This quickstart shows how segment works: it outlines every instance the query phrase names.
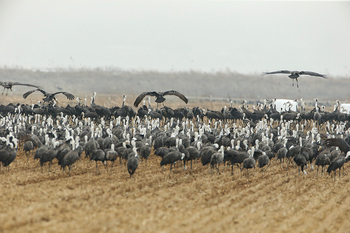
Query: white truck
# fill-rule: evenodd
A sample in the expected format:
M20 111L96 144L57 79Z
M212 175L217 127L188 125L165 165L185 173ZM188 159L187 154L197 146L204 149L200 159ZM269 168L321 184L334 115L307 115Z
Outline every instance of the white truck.
M286 99L274 99L273 104L274 109L279 112L281 113L282 112L289 111L289 110L297 112L298 110L298 102L294 100Z
M348 114L350 113L350 103L344 103L340 104L340 112Z

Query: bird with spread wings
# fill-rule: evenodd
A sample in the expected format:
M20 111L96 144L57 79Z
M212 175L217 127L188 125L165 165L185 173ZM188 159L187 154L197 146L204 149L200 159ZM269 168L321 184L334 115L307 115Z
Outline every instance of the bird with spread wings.
M39 88L39 86L35 85L22 83L18 82L4 82L0 81L0 86L3 86L4 88L3 92L1 93L3 94L6 88L7 90L6 95L8 94L8 90L11 90L12 92L12 87L15 85L27 86L32 87Z
M267 72L263 73L263 75L276 74L291 74L288 77L292 79L293 79L293 83L292 86L294 86L294 79L297 81L297 87L299 87L298 83L298 79L300 76L301 75L306 75L319 77L326 78L326 75L320 74L315 72L307 71L296 71L282 70L278 70L280 71Z
M62 94L66 96L68 98L66 99L73 100L75 98L73 94L67 92L63 92L63 91L53 93L49 93L43 90L38 88L27 92L23 94L23 98L25 99L31 94L36 91L40 91L44 96L43 101L46 102L50 102L54 100L57 102L58 102L56 98L55 97L56 94Z
M156 104L164 102L165 100L164 96L167 95L174 95L178 97L182 100L187 104L188 103L188 99L182 94L174 90L169 90L171 91L159 92L154 91L152 92L144 92L137 97L134 103L134 106L137 107L144 97L147 96L147 95L156 97L156 98L155 102L158 103Z

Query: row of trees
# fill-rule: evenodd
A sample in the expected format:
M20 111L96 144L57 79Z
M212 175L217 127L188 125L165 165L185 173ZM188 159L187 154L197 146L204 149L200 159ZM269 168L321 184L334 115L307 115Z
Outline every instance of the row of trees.
M322 79L317 77L303 76L299 78L299 88L292 86L292 81L285 75L274 75L262 76L259 74L252 74L248 75L235 72L229 70L217 72L185 71L181 72L164 72L140 70L122 70L114 68L96 69L87 69L89 68L75 69L33 70L18 68L6 68L0 68L0 81L15 81L36 84L51 92L61 90L82 94L96 92L108 94L126 94L137 95L142 92L147 91L162 91L174 89L190 97L197 97L231 99L265 99L280 98L313 100L315 98L325 101L333 101L337 99L341 101L347 101L350 96L348 91L350 78L337 78L331 77L327 79Z

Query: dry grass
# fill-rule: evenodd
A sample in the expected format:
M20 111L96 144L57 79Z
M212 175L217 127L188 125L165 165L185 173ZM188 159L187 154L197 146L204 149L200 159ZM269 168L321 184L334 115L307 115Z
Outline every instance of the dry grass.
M40 164L31 157L28 164L23 152L19 152L17 158L10 166L10 171L1 171L0 187L0 232L249 232L346 232L349 228L350 209L349 205L350 177L347 166L340 179L335 182L326 174L316 180L316 171L308 170L308 174L299 176L296 168L291 168L287 171L280 168L279 163L274 162L267 171L256 170L255 175L251 172L248 179L245 170L242 176L238 168L234 168L234 176L228 168L220 175L204 167L199 163L195 163L192 170L183 171L179 166L170 176L168 168L163 173L159 165L160 159L151 153L147 166L141 163L133 178L129 178L125 165L116 165L113 172L107 172L105 167L99 162L100 175L95 173L95 163L83 158L77 162L69 178L67 172L62 172L55 163L49 175L47 164L41 173Z
M242 176L238 168L234 167L234 175L227 169L219 175L198 163L193 164L193 170L183 171L179 166L170 176L168 166L163 173L159 165L160 158L151 153L147 165L140 164L133 178L130 178L125 165L116 164L113 172L109 171L99 162L100 175L95 173L95 162L90 162L84 156L75 164L70 176L58 168L56 160L49 174L47 164L42 173L38 161L34 161L32 154L28 164L23 151L19 150L16 160L10 166L10 170L2 169L0 175L0 232L348 232L350 213L349 200L350 182L349 165L345 164L345 172L334 183L332 178L325 174L316 179L316 171L307 170L308 174L299 176L296 167L290 167L288 171L281 169L279 164L275 160L266 172L258 170L248 178L245 170ZM121 97L114 96L102 98L98 96L96 103L107 106L121 105ZM218 110L226 104L218 102L204 103L198 102L185 105L189 107L196 106ZM9 97L5 100L22 103L28 101L15 96ZM170 107L183 107L184 103L168 102ZM62 105L69 103L62 98Z

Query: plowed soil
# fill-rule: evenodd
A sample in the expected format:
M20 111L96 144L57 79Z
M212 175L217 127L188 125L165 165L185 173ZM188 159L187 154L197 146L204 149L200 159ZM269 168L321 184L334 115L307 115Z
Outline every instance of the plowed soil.
M193 169L184 170L179 166L170 174L168 165L163 172L159 165L161 159L151 153L147 165L141 162L134 176L130 178L125 165L116 162L112 172L99 162L99 173L96 173L95 162L91 162L83 156L72 169L70 178L67 171L63 172L55 162L51 167L50 174L46 164L42 172L39 163L31 156L28 163L24 153L19 150L17 159L10 165L9 171L3 168L0 175L0 232L350 232L350 185L349 164L345 164L345 173L342 170L340 180L337 172L336 181L326 173L316 179L316 171L307 170L308 175L298 175L297 167L291 167L287 170L281 168L275 159L266 172L256 168L255 172L241 172L236 166L232 177L229 166L222 172L223 166L220 167L221 174L202 166L201 162L193 163Z

